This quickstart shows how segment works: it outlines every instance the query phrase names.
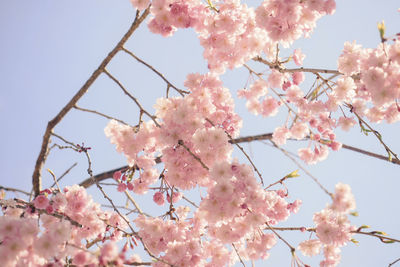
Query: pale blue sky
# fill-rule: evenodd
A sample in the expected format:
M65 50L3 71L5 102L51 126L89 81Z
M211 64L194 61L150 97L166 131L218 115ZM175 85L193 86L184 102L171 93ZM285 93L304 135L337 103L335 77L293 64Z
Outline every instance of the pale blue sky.
M3 126L0 135L3 145L0 151L0 185L30 190L32 173L47 122L57 114L82 85L128 28L134 18L134 11L128 0L60 0L54 1L0 0L0 122ZM381 230L396 238L400 238L399 211L400 166L343 150L330 154L328 160L308 169L332 192L337 181L351 185L356 198L359 217L351 219L356 225L369 224L376 230ZM399 33L400 13L396 11L400 6L397 0L372 1L368 0L338 1L336 14L321 19L311 38L296 42L293 48L301 47L306 56L304 66L336 69L336 60L345 42L354 40L366 47L375 47L380 42L376 24L384 18L388 33ZM191 72L206 72L206 64L202 58L202 49L191 30L179 31L174 37L166 39L149 33L143 24L125 46L163 73L173 83L181 88L186 75ZM103 133L107 120L76 111L72 111L54 131L75 142L88 144L91 148L94 172L99 173L125 164L124 157L116 153ZM117 55L108 67L150 111L157 98L165 95L165 85L156 75L122 53ZM102 75L78 104L83 107L90 108L118 117L135 125L137 121L137 109L109 79ZM399 244L386 245L373 238L354 236L361 243L357 246L351 243L343 249L341 266L384 266L400 256ZM301 198L304 204L299 213L293 216L283 225L300 226L312 226L312 214L322 209L329 200L310 179L303 174L298 181L291 181L287 183L292 199ZM251 154L267 181L273 182L297 167L277 150L260 143L244 146ZM61 184L65 185L76 183L87 177L84 156L71 152L54 150L46 166L59 175L75 162L80 163ZM266 119L255 117L246 112L242 100L236 102L236 110L244 120L243 135L268 133L284 122L284 115ZM357 128L348 133L338 131L338 136L344 143L383 154L384 150L373 136L364 137ZM290 254L286 247L279 243L271 252L271 258L259 266L290 266ZM400 154L399 123L393 125L377 126L387 144L396 152ZM234 95L246 83L247 73L244 69L226 73L222 78ZM294 245L309 237L305 234L282 233ZM312 259L301 257L305 262L317 267L320 258ZM44 172L44 185L51 183L51 176ZM291 143L284 148L296 151L298 144ZM122 196L111 193L122 202ZM250 5L256 1L247 1Z

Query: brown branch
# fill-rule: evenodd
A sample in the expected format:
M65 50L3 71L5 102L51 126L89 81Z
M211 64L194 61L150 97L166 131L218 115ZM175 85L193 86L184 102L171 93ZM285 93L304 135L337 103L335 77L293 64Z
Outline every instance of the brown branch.
M398 239L393 238L385 236L381 234L382 232L375 231L367 232L361 232L359 228L358 230L355 231L351 231L352 234L357 234L366 235L378 238L380 240L384 243L393 243L395 242L400 243L400 240ZM271 229L269 230L282 231L299 231L306 232L304 231L311 232L315 232L316 230L315 228L295 227L267 227L263 230Z
M81 88L65 106L61 110L53 119L49 121L43 137L41 148L37 159L32 177L33 190L36 197L41 191L41 172L44 164L46 160L46 156L48 149L50 137L52 132L55 127L73 107L83 95L87 92L90 87L94 82L100 75L108 64L113 58L122 48L123 46L133 33L139 26L149 14L150 8L148 8L142 13L141 17L137 15L134 21L127 32L101 63L97 69L93 73Z
M356 234L360 234L375 237L379 239L384 243L391 243L396 242L400 243L400 240L398 239L388 237L381 234L382 232L374 231L368 232L364 232L357 230L353 231L351 231L351 233ZM305 232L303 231L311 232L315 232L316 228L295 227L267 227L269 228L265 228L265 230L270 229L270 230L285 231L300 231Z
M28 196L31 194L27 192L19 189L7 187L4 187L0 185L0 190L4 190L7 191L20 193L24 194Z
M351 146L344 144L342 144L342 148L346 149L363 154L365 155L390 162L394 164L400 165L400 160L394 158L390 161L389 161L389 157L378 154L368 151L364 150Z
M367 126L370 131L374 134L379 141L384 147L390 157L390 160L388 156L387 160L389 161L393 161L393 158L390 156L393 155L398 162L399 160L399 159L396 153L395 153L383 142L381 134L377 131L372 128L365 120L364 121L358 113L353 110L352 112L355 114L359 121L360 127L364 127L362 125L362 123ZM352 108L352 107L350 104L349 106Z
M336 70L323 69L311 68L306 68L300 67L302 68L287 69L283 68L280 64L281 63L272 63L266 60L259 56L253 58L253 60L264 64L268 66L272 69L275 69L279 71L280 72L285 72L289 73L298 72L302 72L319 73L328 73L342 75L340 74L343 74Z
M232 144L248 142L266 140L272 140L272 133L267 133L265 134L255 135L253 136L241 137L234 139L227 141ZM371 152L351 146L345 144L341 144L343 148L372 157L374 157L382 160L389 161L388 157ZM111 170L98 174L93 177L96 181L102 181L111 178L116 171L123 171L127 170L130 166L123 166L118 168ZM94 184L92 178L88 178L81 182L80 186L87 188ZM155 159L156 164L162 163L161 155ZM392 159L391 163L395 164L400 165L400 161L396 159ZM296 164L311 177L314 177L302 167ZM329 195L330 195L330 192L323 190Z
M149 266L153 264L152 262L129 262L131 263L124 262L125 265L136 266L148 265Z
M360 234L376 237L376 238L380 239L381 242L386 243L393 243L395 242L400 243L400 240L384 236L385 235L378 234L378 232L374 231L370 232L352 231L351 232L351 233Z
M301 169L319 186L322 190L332 198L333 196L333 194L328 191L318 180L316 177L315 177L305 168L291 155L290 156L289 152L282 148L277 145L276 144L276 143L271 140L270 141L274 147L278 149L283 153L291 160Z
M10 207L25 210L29 207L33 207L33 205L23 200L14 198L13 200L0 200L0 206L5 207ZM46 214L54 217L60 219L65 219L67 220L73 225L81 228L82 226L80 223L70 218L69 216L61 214L56 212L50 213L47 211L48 210L35 208L35 211L39 213L40 214ZM10 202L12 201L13 203Z

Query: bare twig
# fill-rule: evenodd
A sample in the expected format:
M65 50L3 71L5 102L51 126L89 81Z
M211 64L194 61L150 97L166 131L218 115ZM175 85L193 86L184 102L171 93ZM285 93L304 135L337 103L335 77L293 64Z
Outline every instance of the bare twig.
M290 159L301 169L319 186L322 190L332 198L332 193L331 193L320 183L316 177L315 177L305 168L292 156L284 149L278 146L271 140L270 141L274 147L275 147L281 151L283 153Z
M131 263L127 262L124 262L124 265L138 266L147 265L149 266L153 264L152 262L129 262Z
M50 187L54 187L56 184L56 182L58 182L65 176L76 166L77 166L77 163L76 162L70 167L58 178L57 179Z
M389 155L388 160L391 161L393 160L391 156L392 155L394 156L397 161L399 161L399 159L396 153L395 153L383 142L381 134L377 131L372 128L365 120L364 121L358 113L353 110L352 112L355 114L358 119L360 123L360 126L362 126L362 124L366 125L370 131L374 134L379 141L384 147L388 154ZM352 107L351 105L348 106Z
M111 120L115 120L125 125L130 126L129 124L121 120L107 115L97 111L88 109L82 108L76 105L74 105L74 108L81 111L86 112L93 113Z
M388 265L388 267L390 267L400 261L400 258L397 259Z
M239 253L235 245L233 244L235 243L232 243L232 247L233 247L241 263L244 267L246 267L246 266Z
M79 185L85 188L87 188L94 184L94 181L100 182L101 181L111 178L115 172L119 171L123 172L127 170L130 167L128 166L124 166L111 170L107 171L86 179L82 182Z
M378 238L381 242L386 243L392 243L397 242L395 243L400 243L400 240L398 239L391 238L378 233L382 233L380 232L374 231L368 232L356 231L352 231L352 233L366 235Z
M32 181L33 189L35 196L39 194L41 190L41 172L44 164L46 160L46 156L48 149L49 144L50 136L54 128L64 117L73 107L83 95L87 92L90 87L94 82L100 75L108 64L120 50L133 33L139 26L149 14L150 8L148 7L139 17L138 12L135 19L129 29L122 38L106 57L81 88L65 106L61 110L51 121L49 121L43 137L41 148L37 159L32 177Z
M61 189L59 185L56 177L54 173L54 172L49 169L46 170L51 174L52 178L53 176L54 184L56 184L59 192L61 192Z
M384 243L392 243L397 242L395 243L400 243L400 240L398 239L388 237L380 233L383 233L379 231L362 232L359 227L359 230L351 231L351 233L356 234L360 234L375 237L379 239ZM268 227L267 229L279 231L299 231L306 232L304 231L311 232L315 232L316 228L295 227Z
M31 194L27 192L19 189L7 187L4 187L0 185L0 190L3 190L13 192L20 193L24 194L28 196Z
M252 166L254 170L258 175L260 179L262 185L264 185L264 182L261 174L253 162L250 157L239 144L239 142L233 142L233 139L231 135L225 130L224 131L228 137L231 142L232 139L232 144L236 145L245 156L248 160ZM215 125L212 121L207 118L206 120L213 126L215 127Z
M129 192L125 190L124 192L127 197L132 203L135 207L138 212L142 215L144 215L143 211L140 208L134 199L129 193Z
M152 66L136 56L135 54L124 47L122 47L122 50L144 65L150 69L155 73L162 79L163 79L166 84L168 85L167 90L169 90L169 88L173 88L174 89L182 96L184 96L184 94L189 94L189 92L178 88L175 86L165 78L163 74L158 71L153 67Z
M267 224L268 229L269 229L281 240L288 246L292 254L295 252L295 248L291 245L283 238L267 223L269 222L265 222L266 226Z
M279 64L275 63L272 63L266 60L259 56L256 57L252 59L255 61L260 62L266 65L272 69L275 69L279 71L280 72L285 72L289 73L298 72L302 72L319 73L323 73L339 74L343 74L336 70L323 69L309 68L302 68L304 67L291 69L286 69Z
M103 71L106 75L114 81L123 91L127 96L133 100L140 110L140 114L139 123L140 125L141 119L141 114L146 114L149 118L153 120L153 121L157 127L161 127L157 121L156 122L156 117L152 115L147 111L146 111L137 99L136 97L129 93L127 89L123 86L121 82L117 79L104 68Z

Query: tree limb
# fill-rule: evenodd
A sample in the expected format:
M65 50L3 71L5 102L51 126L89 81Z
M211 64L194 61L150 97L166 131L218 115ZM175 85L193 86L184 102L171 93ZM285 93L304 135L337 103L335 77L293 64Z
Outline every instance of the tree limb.
M41 189L41 171L46 160L46 156L52 131L55 127L64 117L75 105L82 96L87 92L90 87L94 82L100 75L108 64L113 58L122 48L123 46L133 33L148 15L150 10L148 7L142 14L141 16L138 16L138 12L134 21L129 29L118 43L111 51L101 63L97 69L93 73L81 88L65 106L61 110L51 121L49 121L44 135L42 143L40 152L36 162L32 178L33 191L36 197L40 193Z

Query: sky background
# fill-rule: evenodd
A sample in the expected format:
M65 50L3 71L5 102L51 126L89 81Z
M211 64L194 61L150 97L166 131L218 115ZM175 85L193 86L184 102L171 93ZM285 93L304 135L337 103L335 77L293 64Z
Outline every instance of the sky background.
M32 174L47 122L52 119L80 88L128 29L134 18L134 10L128 0L60 0L54 1L0 0L0 121L2 128L0 135L2 142L0 153L0 185L30 191ZM351 185L356 200L359 217L350 219L355 225L368 224L375 230L386 231L391 237L399 238L400 166L345 150L331 152L327 160L307 168L326 187L333 192L335 183L342 182ZM350 1L338 0L336 14L322 18L310 38L297 41L291 48L300 48L307 55L303 66L336 69L336 61L345 41L356 41L366 47L376 47L379 41L376 23L385 20L388 35L400 32L399 0L354 0ZM193 72L205 73L207 69L199 43L192 30L180 30L172 38L165 38L149 33L146 24L139 28L125 46L164 74L172 83L181 88L187 74ZM100 173L126 164L125 158L117 153L102 132L108 121L95 115L72 110L56 128L55 132L72 141L90 146L94 173ZM119 53L107 67L151 113L156 99L165 95L165 84L153 73L123 53ZM93 109L121 119L133 125L138 122L137 108L110 79L102 75L78 103L81 107ZM343 248L341 266L386 266L400 256L400 244L383 244L371 237L353 236L360 241L359 245L350 244ZM288 221L278 226L313 226L312 214L324 208L330 199L301 171L301 177L286 183L292 200L303 199L303 205L299 213L290 217ZM279 151L263 143L253 143L244 145L262 173L267 185L298 168ZM83 155L68 151L55 149L49 157L46 166L59 176L74 163L79 163L61 182L62 186L78 183L87 177L85 159ZM272 118L256 117L246 112L244 100L236 100L236 110L244 120L241 136L265 133L284 123L286 112L282 108L279 116ZM362 135L357 127L349 132L337 131L338 139L347 144L382 154L386 152L375 137ZM395 152L400 153L400 128L398 123L393 125L373 125L382 135L384 140ZM280 242L272 249L270 259L256 266L290 266L290 254L286 246ZM227 72L222 79L233 95L246 84L248 72L243 69ZM295 246L303 240L308 239L308 234L284 232L283 236ZM157 215L159 208L148 202L150 196L136 196L137 199L150 214ZM124 198L111 187L106 190L117 202L124 203ZM43 169L43 186L49 186L52 182L52 177ZM310 259L300 255L303 261L316 267L321 257ZM284 148L295 152L302 144L291 142ZM92 188L95 199L102 201L96 189ZM255 65L260 72L266 70L260 65ZM261 1L246 1L250 6ZM240 154L235 152L235 156L245 162ZM282 55L289 55L292 50L286 50Z

